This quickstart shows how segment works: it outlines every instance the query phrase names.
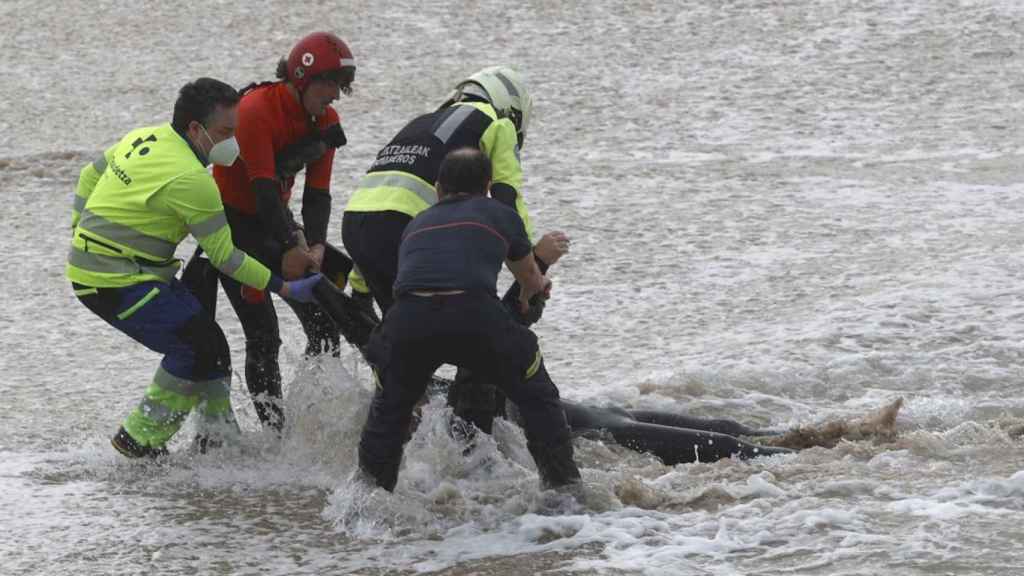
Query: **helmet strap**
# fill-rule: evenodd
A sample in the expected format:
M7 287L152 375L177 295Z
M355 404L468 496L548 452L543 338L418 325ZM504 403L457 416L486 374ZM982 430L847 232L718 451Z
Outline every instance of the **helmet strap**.
M307 125L311 128L315 127L316 123L316 120L314 116L308 113L306 109L304 100L306 89L300 87L294 83L290 82L289 83L294 89L297 96L299 105L306 119Z

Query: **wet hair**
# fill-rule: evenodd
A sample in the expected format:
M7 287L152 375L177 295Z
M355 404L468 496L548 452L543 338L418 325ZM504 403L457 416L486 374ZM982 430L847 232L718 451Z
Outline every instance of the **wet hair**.
M492 168L490 158L479 150L474 148L465 147L457 149L447 154L440 166L437 181L439 195L466 194L477 196L486 195L488 187L492 177Z
M233 87L219 80L204 77L184 85L180 90L174 108L172 126L179 131L185 132L192 121L198 121L205 126L218 107L228 107L236 105L240 98L239 94Z
M275 76L278 79L286 82L289 78L287 69L288 65L286 58L281 58L278 62L276 67Z

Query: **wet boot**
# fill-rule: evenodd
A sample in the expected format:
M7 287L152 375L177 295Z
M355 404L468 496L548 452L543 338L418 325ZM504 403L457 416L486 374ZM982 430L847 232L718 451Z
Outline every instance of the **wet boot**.
M122 426L118 431L111 439L111 443L114 448L123 455L129 458L155 458L168 455L168 452L164 446L156 447L151 447L140 444L133 438L128 433Z
M246 342L246 361L245 366L246 384L262 427L272 429L280 433L284 425L284 414L282 406L282 388L278 357L279 342L275 341L268 342L251 340Z
M556 489L581 484L581 476L573 457L573 449L571 439L557 444L552 444L528 441L527 447L536 464L541 483L543 489Z
M453 410L453 416L449 424L451 437L467 445L462 454L467 455L476 447L475 439L478 432L482 432L488 435L492 434L497 401L499 396L503 405L505 396L493 386L475 380L469 370L459 368L455 378L448 390L447 403Z
M475 380L469 370L459 368L448 394L448 405L452 407L455 415L488 435L492 434L493 426L493 421L497 411L496 404L496 387Z
M365 433L359 447L358 476L363 482L383 488L389 492L393 492L397 483L399 466L401 462L402 454L401 446L397 451L382 455L371 452L364 444L367 440Z
M276 398L269 395L263 395L253 399L254 407L260 420L262 425L273 430L279 434L282 432L284 424L284 412L280 405L280 398Z

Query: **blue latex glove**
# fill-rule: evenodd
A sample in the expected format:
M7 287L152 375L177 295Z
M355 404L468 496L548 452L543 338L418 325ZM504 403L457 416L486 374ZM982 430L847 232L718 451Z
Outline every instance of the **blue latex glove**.
M288 298L303 303L314 302L313 288L324 276L318 273L302 279L285 282L288 287Z

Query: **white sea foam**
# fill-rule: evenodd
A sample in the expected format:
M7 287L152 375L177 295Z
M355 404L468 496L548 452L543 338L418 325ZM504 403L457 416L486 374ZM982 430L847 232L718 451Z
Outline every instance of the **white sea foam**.
M290 3L218 5L214 12L147 0L121 4L0 2L0 61L10 81L0 83L0 220L7 241L0 253L0 384L0 555L3 573L60 575L118 572L310 574L455 571L484 573L743 574L1011 573L1024 564L1020 548L1024 449L1001 422L1024 417L1020 215L1024 210L1020 32L1024 5L1012 0L818 1L513 3L349 2L341 10L298 10ZM339 243L340 209L375 152L409 119L436 106L458 78L485 64L510 63L524 71L537 104L523 156L526 199L539 230L564 229L574 238L572 254L552 269L555 294L537 330L549 370L565 397L594 404L680 411L780 428L858 417L903 396L895 441L855 441L771 458L665 467L654 458L594 438L575 441L586 484L582 503L541 491L520 429L503 422L471 451L448 436L444 402L432 402L408 448L394 495L353 483L357 445L373 384L357 354L307 363L299 323L280 305L288 425L282 440L260 431L244 382L244 337L226 299L217 304L236 369L231 391L245 437L219 453L193 455L189 422L163 463L128 462L114 455L106 440L139 399L160 359L113 330L78 304L63 277L72 194L79 169L132 127L167 121L177 86L204 74L239 85L269 77L297 36L321 27L348 38L360 65L354 96L337 102L351 143L336 155L330 240Z

